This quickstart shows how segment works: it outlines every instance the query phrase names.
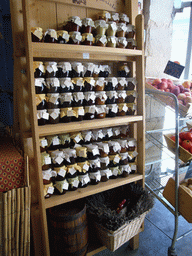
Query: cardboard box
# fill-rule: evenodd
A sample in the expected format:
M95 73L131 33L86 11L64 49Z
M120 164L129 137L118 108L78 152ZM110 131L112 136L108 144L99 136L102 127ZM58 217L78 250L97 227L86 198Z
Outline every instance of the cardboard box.
M190 223L192 223L192 191L190 191L183 186L179 185L178 194L179 198L179 213ZM171 177L168 181L165 188L163 192L163 196L170 202L173 207L175 207L175 181L174 177ZM184 180L185 174L184 172L183 174L179 175L179 184Z

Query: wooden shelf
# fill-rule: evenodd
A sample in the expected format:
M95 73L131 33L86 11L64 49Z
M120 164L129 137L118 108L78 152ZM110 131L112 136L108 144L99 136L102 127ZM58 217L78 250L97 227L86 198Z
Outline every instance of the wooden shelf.
M125 178L120 178L108 180L107 182L100 182L99 184L95 185L90 185L85 188L80 188L75 191L68 191L66 194L62 195L53 195L49 198L45 199L45 207L46 209L62 204L76 200L82 198L98 193L120 186L137 181L141 180L143 179L143 175L137 174L132 174Z
M88 46L81 45L63 44L39 43L32 43L32 54L34 58L39 58L37 59L45 58L50 59L48 58L61 59L65 58L68 59L88 60L109 61L127 61L129 57L134 57L143 55L141 50L124 49L120 48L112 48L108 47Z

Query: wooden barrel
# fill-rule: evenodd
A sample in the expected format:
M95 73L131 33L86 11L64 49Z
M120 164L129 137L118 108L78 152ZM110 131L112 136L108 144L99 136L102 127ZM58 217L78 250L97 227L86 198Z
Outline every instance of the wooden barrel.
M49 231L51 255L64 256L82 256L86 255L88 243L88 230L86 212L86 204L79 204L76 202L71 203L63 204L63 205L52 208L49 211Z

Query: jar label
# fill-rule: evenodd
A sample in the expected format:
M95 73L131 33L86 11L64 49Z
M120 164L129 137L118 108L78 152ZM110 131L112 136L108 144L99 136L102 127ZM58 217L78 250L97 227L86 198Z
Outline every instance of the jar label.
M51 173L52 177L56 177L57 176L57 172L55 171L51 171Z
M66 173L66 170L62 169L60 169L58 173L60 176L65 177Z
M115 128L114 131L114 132L117 137L120 133L120 128Z
M72 182L72 186L76 188L78 187L79 183L79 181L77 180L75 180Z
M95 114L95 109L96 111L95 107L91 106L90 106L88 110L88 113Z
M56 96L53 94L52 93L48 101L54 104L58 104L57 105L59 104L58 100L58 96Z
M72 167L68 169L68 172L72 175L74 175L76 173L76 169L73 167Z
M84 170L88 171L89 169L89 165L88 164L84 164L83 167Z
M42 79L37 79L39 78L35 79L35 86L38 87L42 87L43 84Z
M128 108L125 104L122 109L124 112L127 112Z
M117 105L113 104L115 105L111 107L111 112L116 113L118 112L118 108Z
M111 23L110 25L113 31L116 31L117 30L117 26L116 23Z
M89 183L90 181L90 179L88 175L83 179L82 185L84 185ZM84 183L85 184L83 184L83 183Z
M96 148L95 147L92 151L93 156L98 155L99 155L99 150Z
M112 170L112 174L115 176L117 176L119 171L118 168L116 168Z
M114 162L119 163L120 159L120 158L117 154L114 158Z
M42 139L44 140L40 140L40 144L43 148L49 145L48 144L48 143L46 139Z
M122 79L121 80L120 78L119 83L121 86L125 86L126 84L126 80ZM125 68L127 68L126 66Z
M48 120L49 118L49 114L45 112L44 114L43 112L42 118Z
M54 187L48 187L47 193L49 194L53 194L54 190Z
M62 189L67 190L68 190L69 186L69 183L67 181L62 185Z
M55 162L59 164L59 165L63 162L63 158L59 156L55 159Z
M133 152L132 153L133 157L136 157L138 154L139 153L135 151Z
M74 116L73 110L67 110L67 116L70 117Z
M131 170L132 170L136 171L137 167L136 165L131 165Z
M118 21L119 19L119 13L115 13L111 15L114 21Z
M87 70L91 71L92 73L93 71L95 66L96 65L92 63L88 63ZM93 79L93 81L94 81L94 80Z
M40 64L39 67L38 67L41 72L44 73L44 65L42 64Z
M52 178L51 171L48 172L44 171L43 171L42 174L44 180L50 180L51 176Z
M68 94L67 92L64 96L64 102L71 102L72 100L72 94L70 93Z
M48 165L51 164L51 158L47 156L47 157L44 158L45 165L46 164Z
M54 119L54 120L59 117L59 114L61 114L54 111L49 115Z
M129 155L127 154L129 153L122 153L120 154L121 160L123 160L127 159Z
M73 82L72 84L71 80L67 79L64 81L65 82L61 84L61 88L62 86L65 87L63 86L70 87L72 88L73 86Z
M80 108L79 110L78 108L78 115L80 116L84 116L84 109Z
M59 145L60 143L59 138L55 137L54 137L52 141L53 145Z

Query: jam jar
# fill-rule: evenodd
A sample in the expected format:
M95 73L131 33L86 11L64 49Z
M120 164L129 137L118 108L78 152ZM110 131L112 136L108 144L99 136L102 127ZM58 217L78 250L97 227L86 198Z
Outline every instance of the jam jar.
M108 143L100 142L97 143L99 149L100 157L107 157L109 153L109 148Z
M101 175L100 171L95 171L97 172L90 172L89 174L90 180L90 184L93 185L97 185L101 180Z
M97 35L104 36L108 27L108 26L105 20L97 20L93 23L95 23L96 33Z
M110 167L111 173L112 171L112 176L109 178L114 179L118 178L119 174L120 176L120 171L119 166L115 166L117 167Z
M85 106L84 108L85 112L84 119L87 120L91 120L95 118L96 106L94 105L90 106Z
M128 152L126 152L118 154L120 155L120 160L119 164L122 165L127 165L129 161L129 157Z
M95 79L92 77L85 77L83 78L84 84L84 92L93 91L95 90Z
M121 23L125 23L125 24L129 23L129 18L126 14L122 13L120 13L119 16L119 22Z
M117 116L125 116L127 112L128 108L126 103L119 103L118 106L118 111Z
M48 146L48 150L57 150L60 146L60 140L58 136L56 135L54 136L47 136Z
M43 29L40 27L32 27L31 30L31 34L32 42L42 42L43 36Z
M104 139L104 136L103 129L94 129L96 130L92 130L92 137L93 141L98 142Z
M72 31L74 32L69 32L70 37L69 41L69 45L70 44L80 45L80 44L82 40L82 36L80 32L76 32Z
M134 103L127 103L127 109L128 107L126 114L127 115L135 115L137 109L137 105Z
M58 108L54 109L48 109L49 117L49 124L58 124L60 120L60 109Z
M135 90L137 83L135 76L134 78L126 78L126 82L127 82L125 89L126 90Z
M80 175L78 176L79 180L79 187L82 188L87 187L87 186L90 182L90 178L88 174L89 173L82 175Z
M45 89L46 93L55 93L60 92L60 83L59 79L55 77L56 78L46 78L46 80Z
M106 78L110 75L108 74L111 74L111 69L109 65L100 65L99 77L103 77Z
M60 181L55 181L54 187L55 189L55 193L61 195L65 194L69 189L69 184L67 180L68 179L64 179Z
M83 65L81 62L73 62L72 64L72 68L71 77L74 78L79 77L83 77L84 66Z
M74 107L72 108L74 113L74 116L72 117L72 121L82 121L84 117L84 107L82 106L78 107Z
M63 152L58 149L57 150L51 151L49 151L50 153L53 165L53 167L60 167L64 165L64 157Z
M64 165L73 165L75 164L76 154L76 150L71 148L65 148L60 150L63 152L64 161Z
M110 21L113 21L117 23L119 22L119 13L117 12L111 12L111 16Z
M129 135L129 126L128 125L124 125L120 127L120 132L121 138L127 138Z
M127 40L127 44L126 48L129 49L136 49L137 47L137 42L132 38L128 38Z
M36 102L37 110L41 110L46 108L46 103L45 98L46 98L45 94L36 94L35 97Z
M127 45L127 39L124 37L118 37L117 40L117 48L121 48L125 49Z
M57 33L55 29L47 29L44 34L44 42L47 43L57 43Z
M134 151L136 148L137 142L135 138L127 138L128 147L127 151Z
M135 26L130 24L127 25L126 38L130 38L134 39L135 35Z
M82 24L81 31L82 35L84 33L92 33L94 26L95 28L94 21L90 18L84 18L83 20L82 18Z
M92 134L93 135L91 130L86 131L88 130L84 131L81 132L83 139L83 143L87 144L91 143L92 138Z
M76 161L79 162L85 162L87 159L87 148L84 146L78 146L74 149L76 149L76 153L77 157Z
M112 140L110 141L108 141L109 149L110 149L110 153L108 154L112 155L115 155L119 153L121 149L121 147L119 143L119 142Z
M116 141L120 144L121 148L120 153L124 153L127 152L128 148L128 146L127 139L119 139Z
M107 36L107 42L106 46L109 47L117 48L116 47L117 38L114 36Z
M58 62L57 65L58 70L57 73L57 77L59 78L70 77L71 71L72 71L72 67L70 62Z
M69 189L70 191L74 191L78 189L77 188L79 187L79 179L77 175L76 177L70 178L67 179L67 180L69 184Z
M101 169L105 169L109 166L110 160L109 161L109 156L105 157L100 157L100 159Z
M115 167L119 165L120 161L120 159L121 159L119 154L114 154L116 155L109 155L109 162L110 160L109 165L109 169L111 167Z
M69 36L68 31L62 30L58 30L57 33L57 39L58 37L57 43L64 44L68 43L69 39Z
M95 104L96 94L94 91L87 91L85 92L84 93L84 106L90 106Z
M100 171L101 175L101 181L104 182L108 181L109 179L112 175L112 173L110 169L108 168L106 169L104 169Z
M52 197L51 196L54 192L54 187L52 181L51 183L44 185L43 186L44 195L45 199L48 198Z
M90 168L89 167L89 172L96 172L100 170L101 168L100 158L98 156L98 158L91 160L89 160L89 164Z
M125 37L127 29L126 24L124 23L118 23L117 25L117 29L116 36L122 38L120 37Z
M41 155L41 164L42 170L47 170L51 169L52 165L51 158L50 154L49 154L46 152L42 152Z
M73 96L71 92L68 92L64 93L60 93L60 107L62 108L71 107L73 99Z
M93 77L99 77L100 67L99 65L94 65L93 73Z
M35 83L35 93L37 94L41 94L45 93L45 79L43 78L35 78L34 85Z
M93 44L94 38L92 33L83 33L82 36L81 44L84 45L92 46Z
M105 12L104 10L100 12L98 16L100 17L97 17L101 20L105 20L107 23L108 21L111 17L111 16L110 12L106 11Z
M80 146L83 142L83 138L81 134L81 132L74 132L70 134L71 139L74 147L75 145L76 144L80 144Z
M116 77L109 77L105 78L106 82L105 87L105 91L111 91L115 90L118 83L118 81Z
M117 91L117 96L116 103L124 103L125 102L125 98L127 97L126 91L124 90L121 90Z
M121 176L124 177L128 177L131 172L131 168L129 164L125 165L120 165Z
M98 91L97 93L96 91L96 95L95 93L96 97L95 101L96 105L104 105L107 98L106 92L104 91Z
M72 107L67 107L65 108L61 108L60 111L60 122L62 123L66 123L71 122L72 116L73 116L73 112Z
M106 117L107 109L106 105L96 105L96 116L94 116L98 119L102 119Z
M135 174L137 171L137 166L135 162L131 163L129 163L129 165L131 169L131 173L129 174Z
M80 176L86 174L89 170L89 162L87 161L83 161L85 162L77 162L77 164L80 168L79 167L78 174Z
M60 94L58 93L47 93L46 99L46 103L47 109L51 109L58 108L59 106L59 100Z
M72 81L70 77L66 77L62 78L59 78L60 86L60 92L62 93L69 92L73 91L74 87Z
M124 77L118 77L118 83L116 87L116 90L125 90L125 88L127 84L126 78Z
M135 162L136 158L138 154L138 152L134 151L130 151L126 153L128 153L128 162L131 163Z
M81 21L80 17L76 16L72 16L68 18L68 23L67 21L68 25L67 30L70 32L79 32L82 26L82 19Z
M107 111L107 117L116 117L118 110L118 105L116 104L108 104L107 107L108 108Z
M62 134L58 135L60 140L60 148L62 149L63 148L67 148L71 146L71 139L69 134L68 133L66 134Z
M83 75L85 78L92 77L93 77L93 73L95 65L94 63L86 62L88 63L84 63L84 68Z
M52 78L57 76L57 72L58 70L57 66L57 62L46 62L44 63L45 67L45 77L48 78Z
M112 139L113 133L112 128L103 128L102 130L103 136L104 134L103 140L108 140Z
M34 78L43 78L45 74L45 67L43 63L44 62L37 61L33 61Z
M77 78L72 78L73 87L73 91L76 92L84 91L84 81L82 77L75 77Z
M47 124L49 117L49 115L47 109L42 109L44 110L37 110L37 116L38 124L39 126Z
M114 127L112 128L113 136L113 137L111 138L116 139L120 138L121 134L119 125L118 127Z
M82 92L74 92L72 93L73 95L73 105L74 107L78 107L83 105L84 97L84 93Z
M102 35L98 34L97 36L96 34L95 40L95 44L96 46L105 47L107 43L107 39L106 35Z
M54 180L53 177L56 176L56 172L54 171L50 168L51 169L46 170L42 170L43 183L44 185L49 184Z
M106 97L107 95L106 104L112 104L116 103L117 97L118 99L117 92L115 91L106 91Z
M117 71L118 77L128 77L128 76L130 72L130 70L128 66L128 63L124 63L118 67L118 73Z
M39 139L40 148L40 152L45 152L47 149L48 143L46 138L44 137L43 137Z
M105 87L106 81L104 77L97 77L99 78L95 78L95 91L103 91Z
M54 171L58 174L57 175L55 179L55 181L61 181L65 179L66 178L67 168L64 164L63 166L58 167L54 167Z
M109 36L115 36L117 31L117 26L116 22L112 21L110 21L106 24L108 24L108 27L106 31L106 35Z
M127 96L126 97L125 102L128 103L134 103L136 98L137 98L138 95L136 91L134 89L133 91L129 90L130 91L126 91Z
M77 176L78 170L80 171L80 167L76 164L78 163L74 163L74 164L67 165L67 173L66 177L68 178L72 178Z
M88 144L86 145L85 145L87 149L87 153L88 159L92 160L97 158L99 155L99 149L97 145L92 144Z

